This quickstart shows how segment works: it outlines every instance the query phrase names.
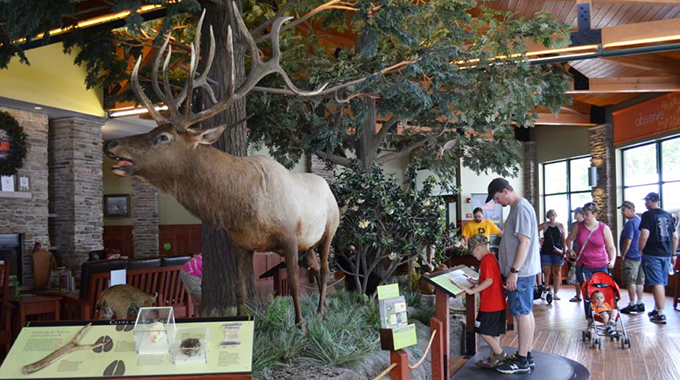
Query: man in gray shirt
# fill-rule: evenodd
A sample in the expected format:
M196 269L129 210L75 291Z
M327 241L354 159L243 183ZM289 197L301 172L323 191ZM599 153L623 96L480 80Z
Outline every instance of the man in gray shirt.
M533 307L533 293L536 276L541 270L540 263L538 229L535 210L529 202L514 191L508 181L502 178L496 178L489 184L487 202L493 200L504 207L510 205L511 209L503 227L504 235L499 246L499 261L501 272L506 278L506 289L510 314L517 318L518 351L511 359L496 367L498 371L506 374L519 373L528 373L535 364L530 352L533 342L535 323L532 311Z

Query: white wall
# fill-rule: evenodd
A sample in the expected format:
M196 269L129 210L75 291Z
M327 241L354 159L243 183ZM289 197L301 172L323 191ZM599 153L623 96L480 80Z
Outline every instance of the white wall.
M461 204L461 214L460 218L463 220L472 220L472 215L468 216L472 211L471 203L467 203L467 199L471 198L471 194L475 194L479 193L483 194L487 194L488 184L494 179L501 176L495 173L490 173L488 174L482 173L478 176L474 171L462 166L460 174L461 182L460 186L461 194L460 198ZM519 195L524 195L524 190L522 182L522 170L521 167L517 177L513 178L509 177L504 177ZM509 212L509 208L504 208L503 213L503 218L505 221L505 218Z

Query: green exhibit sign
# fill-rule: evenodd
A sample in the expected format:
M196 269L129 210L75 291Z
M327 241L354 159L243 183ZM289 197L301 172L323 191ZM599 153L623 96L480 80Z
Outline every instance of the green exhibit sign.
M417 342L416 328L415 324L410 324L403 327L392 329L393 333L393 342L394 350L398 350L404 348L415 345Z
M399 287L398 284L391 284L387 285L379 286L377 288L378 296L378 300L382 300L390 298L398 297L400 295L399 291Z

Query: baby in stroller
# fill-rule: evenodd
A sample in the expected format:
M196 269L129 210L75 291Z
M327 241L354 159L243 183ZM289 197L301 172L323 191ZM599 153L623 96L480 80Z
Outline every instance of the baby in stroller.
M599 318L606 327L606 333L609 335L614 335L617 333L611 325L615 325L615 321L616 321L619 314L616 308L613 309L605 299L603 292L599 290L597 290L592 293L591 297L592 301L592 309L597 320L599 316Z
M609 340L621 340L621 344L622 348L630 347L630 340L627 336L624 324L617 307L617 300L620 299L620 289L614 280L608 273L602 272L597 272L584 284L582 289L585 302L586 312L586 317L588 320L588 328L582 332L582 341L591 340L591 346L601 348L602 344L601 336L608 336Z

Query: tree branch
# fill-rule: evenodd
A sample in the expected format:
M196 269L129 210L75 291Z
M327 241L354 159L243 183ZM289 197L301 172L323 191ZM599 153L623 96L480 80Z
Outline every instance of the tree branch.
M251 33L253 37L257 36L261 34L278 18L283 16L285 12L287 12L298 0L288 0L288 2L276 12L276 14L261 25L254 29Z
M382 127L376 135L376 140L378 141L382 141L387 133L389 129L391 129L399 120L400 119L395 116L393 116L385 122Z
M381 164L392 160L401 158L407 156L412 151L422 146L426 143L428 139L426 138L407 147L398 152L390 153L380 157L376 161Z
M321 158L335 163L344 166L350 166L352 161L348 159L343 157L321 151L319 151L315 153Z

